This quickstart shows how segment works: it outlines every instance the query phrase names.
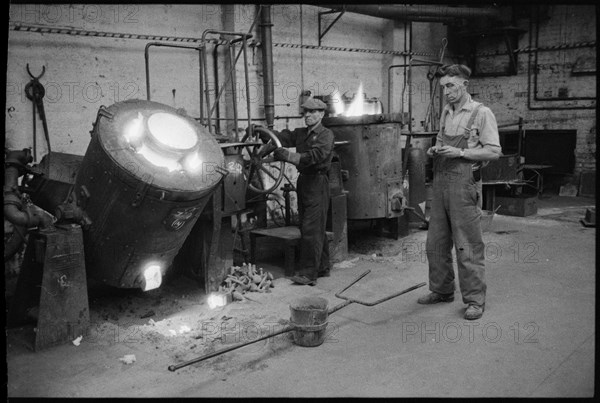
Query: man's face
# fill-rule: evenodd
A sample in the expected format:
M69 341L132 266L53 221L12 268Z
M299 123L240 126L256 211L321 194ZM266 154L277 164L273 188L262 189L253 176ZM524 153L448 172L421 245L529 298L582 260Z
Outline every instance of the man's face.
M459 102L466 93L466 87L468 83L468 80L457 76L443 76L440 80L440 84L443 90L444 97L449 104L454 104Z
M305 109L304 114L305 124L308 126L313 126L317 124L321 121L324 116L325 112L321 110L317 110Z

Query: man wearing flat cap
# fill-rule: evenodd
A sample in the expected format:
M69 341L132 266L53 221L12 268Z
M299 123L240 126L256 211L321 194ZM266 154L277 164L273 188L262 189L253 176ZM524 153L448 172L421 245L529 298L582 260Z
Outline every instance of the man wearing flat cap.
M290 279L296 283L306 285L315 285L318 277L329 276L330 267L328 242L326 235L326 226L329 203L329 181L328 174L333 156L334 140L333 132L322 125L321 121L328 106L323 102L311 97L302 105L306 127L278 132L274 132L281 142L282 146L274 150L274 156L276 160L288 162L296 166L300 174L297 180L296 187L298 198L298 210L301 236L300 245L300 260L297 274ZM283 147L294 147L297 151L293 152Z

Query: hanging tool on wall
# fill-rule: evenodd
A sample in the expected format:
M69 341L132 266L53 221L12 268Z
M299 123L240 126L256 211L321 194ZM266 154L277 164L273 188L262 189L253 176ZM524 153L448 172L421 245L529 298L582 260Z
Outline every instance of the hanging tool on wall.
M24 88L27 98L31 100L33 105L33 161L36 162L37 152L36 118L36 110L38 112L43 128L49 154L51 152L51 148L43 101L43 97L45 96L45 89L39 80L45 74L45 66L43 66L41 74L37 77L32 74L29 68L29 64L27 64L26 68L31 80Z

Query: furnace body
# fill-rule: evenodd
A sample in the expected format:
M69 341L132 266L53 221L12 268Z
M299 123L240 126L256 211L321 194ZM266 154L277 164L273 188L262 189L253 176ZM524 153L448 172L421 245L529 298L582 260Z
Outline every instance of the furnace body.
M353 117L328 117L323 119L323 125L333 131L336 143L336 151L339 157L342 170L347 172L344 176L344 189L348 191L347 206L347 218L356 220L399 217L404 214L405 199L402 176L402 152L401 133L402 121L399 114L380 114L378 115L364 115Z
M92 132L92 138L82 162L75 183L74 193L79 205L91 219L91 225L84 233L86 265L88 275L109 285L124 288L143 287L143 272L151 267L161 272L157 275L162 277L171 264L221 178L224 158L219 146L209 132L190 118L180 115L175 109L154 102L137 100L119 103L100 111ZM165 119L166 124L152 120L156 117ZM177 139L177 133L186 134Z

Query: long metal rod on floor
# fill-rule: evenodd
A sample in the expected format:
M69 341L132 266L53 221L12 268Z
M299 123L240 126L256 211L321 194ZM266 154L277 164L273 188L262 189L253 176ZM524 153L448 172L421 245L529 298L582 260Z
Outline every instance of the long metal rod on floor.
M272 334L269 334L252 341L242 343L220 350L213 352L179 364L169 366L168 369L173 372L179 369L205 360L240 348L284 333L286 333L296 329L295 324L290 324L283 329ZM413 290L426 285L426 283L421 283L399 292L375 301L373 302L366 302L339 295L370 273L369 269L356 278L351 283L335 294L338 298L347 300L328 311L328 315L333 313L353 303L357 303L368 306L373 306Z
M291 325L281 330L276 332L251 341L236 345L204 355L188 361L175 365L171 365L167 368L172 372L195 363L200 362L205 360L240 348L275 336L285 333L289 332L295 329L295 326Z

